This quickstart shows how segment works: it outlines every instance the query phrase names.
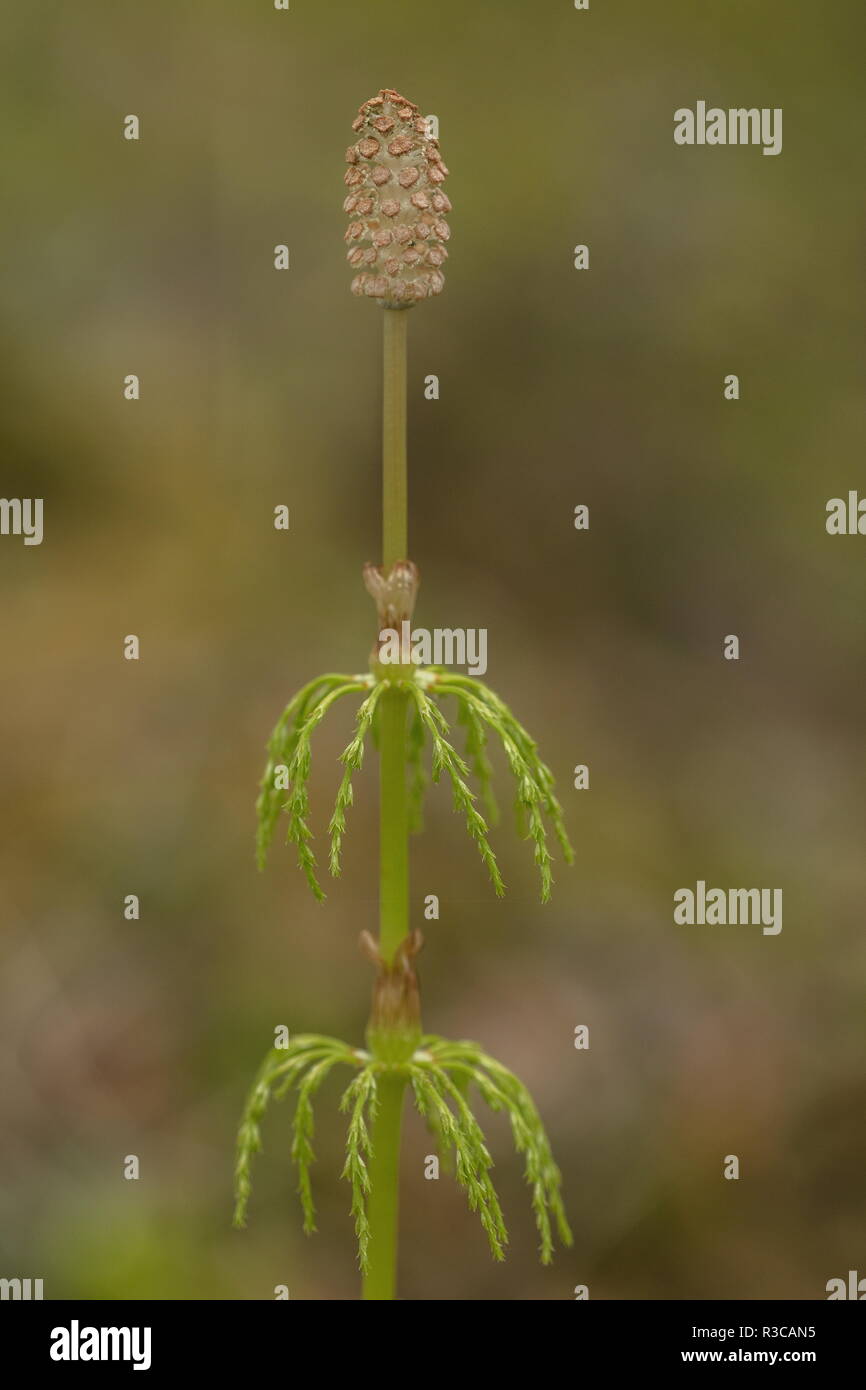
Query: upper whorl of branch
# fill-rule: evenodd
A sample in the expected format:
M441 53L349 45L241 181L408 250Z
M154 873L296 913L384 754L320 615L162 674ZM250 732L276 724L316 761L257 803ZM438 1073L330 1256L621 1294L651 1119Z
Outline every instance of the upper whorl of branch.
M441 187L448 172L419 108L391 89L385 89L362 105L353 125L357 141L347 149L345 182L349 190L343 208L352 217L345 235L348 262L358 271L351 284L354 295L371 297L387 308L406 307L442 292L444 285L443 267L450 230L445 217L452 205Z

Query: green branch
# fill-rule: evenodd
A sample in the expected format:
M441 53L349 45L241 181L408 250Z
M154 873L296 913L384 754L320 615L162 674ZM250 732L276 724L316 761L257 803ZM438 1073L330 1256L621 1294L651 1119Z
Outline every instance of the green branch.
M468 833L475 842L482 860L487 868L497 896L501 896L505 889L494 853L487 838L487 824L474 805L474 796L464 779L469 775L469 768L447 739L448 725L442 713L425 692L413 682L410 689L423 725L430 736L432 747L432 780L438 782L442 772L446 772L451 782L455 809L464 815Z

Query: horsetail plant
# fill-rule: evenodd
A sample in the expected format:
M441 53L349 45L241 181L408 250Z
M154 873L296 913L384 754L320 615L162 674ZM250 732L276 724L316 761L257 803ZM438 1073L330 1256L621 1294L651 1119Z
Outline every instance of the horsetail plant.
M365 566L364 582L376 604L379 636L366 673L320 675L291 699L271 735L258 801L257 859L262 868L281 817L314 897L324 899L310 828L308 787L313 734L331 707L348 695L358 700L354 734L340 758L343 770L330 823L329 873L339 876L342 841L353 800L352 777L362 767L368 736L378 745L380 794L379 941L362 932L362 946L376 968L372 1008L364 1049L317 1033L299 1035L267 1055L248 1098L238 1134L235 1224L246 1222L252 1158L261 1146L260 1123L270 1100L295 1092L292 1155L306 1233L316 1229L311 1180L314 1097L333 1069L344 1066L352 1073L339 1104L348 1117L344 1177L349 1186L365 1300L395 1298L400 1134L406 1092L436 1138L443 1159L476 1211L495 1260L503 1259L508 1236L490 1172L493 1162L473 1107L475 1095L509 1119L516 1150L523 1156L543 1264L552 1261L554 1232L565 1245L572 1241L560 1194L560 1177L537 1109L522 1082L476 1043L422 1034L418 980L414 965L422 936L409 928L409 833L419 827L428 778L425 763L429 748L431 781L445 780L498 896L506 890L488 832L498 817L485 745L491 736L500 743L515 781L518 819L533 847L542 903L549 899L552 881L550 831L567 863L574 860L550 770L540 758L534 741L501 698L480 681L443 667L417 666L403 644L400 664L385 663L381 644L412 621L419 573L407 556L406 377L407 308L442 291L450 203L441 186L448 171L418 107L388 88L361 106L347 156L348 261L357 271L351 290L381 305L384 321L383 462L383 564ZM443 704L463 728L465 755L458 752ZM483 815L470 781L477 783Z

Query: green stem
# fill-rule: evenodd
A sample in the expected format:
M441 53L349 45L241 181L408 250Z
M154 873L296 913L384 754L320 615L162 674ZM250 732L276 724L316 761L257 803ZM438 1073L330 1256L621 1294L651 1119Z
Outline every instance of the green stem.
M370 1192L368 1203L370 1234L368 1251L369 1263L363 1284L364 1301L389 1301L394 1299L396 1286L398 1227L399 1168L402 1114L406 1082L400 1075L384 1073L378 1083L379 1103L372 1135L373 1153L369 1160Z
M379 704L380 764L380 924L379 949L384 963L391 964L399 946L409 931L409 856L408 801L406 777L407 693L396 686L384 691Z
M396 686L385 691L380 704L380 953L389 965L409 929L408 800L406 781L406 730L409 694ZM396 562L408 559L406 408L407 310L384 309L383 403L383 569L387 572Z
M383 567L387 571L395 562L408 559L408 540L406 416L407 328L408 310L384 309L383 402Z
M408 692L396 686L383 692L379 707L380 767L380 954L385 964L391 964L400 945L409 933L409 826L406 775ZM379 1083L379 1107L372 1128L372 1152L369 1169L371 1187L368 1208L370 1226L369 1265L363 1284L364 1300L394 1300L396 1284L401 1123L406 1081L399 1075L384 1073ZM408 557L406 413L406 372L407 310L384 310L383 397L383 570Z

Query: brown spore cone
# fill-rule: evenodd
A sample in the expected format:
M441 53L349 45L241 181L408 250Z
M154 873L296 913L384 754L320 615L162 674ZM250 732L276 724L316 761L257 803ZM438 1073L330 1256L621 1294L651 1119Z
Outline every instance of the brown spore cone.
M345 182L349 191L343 206L351 218L345 236L348 247L347 260L357 272L350 287L355 295L369 297L388 308L402 308L439 294L444 287L443 265L447 257L446 243L451 233L446 218L452 206L442 187L448 171L439 152L438 140L432 137L418 107L390 88L363 103L353 124L357 140L347 149Z

